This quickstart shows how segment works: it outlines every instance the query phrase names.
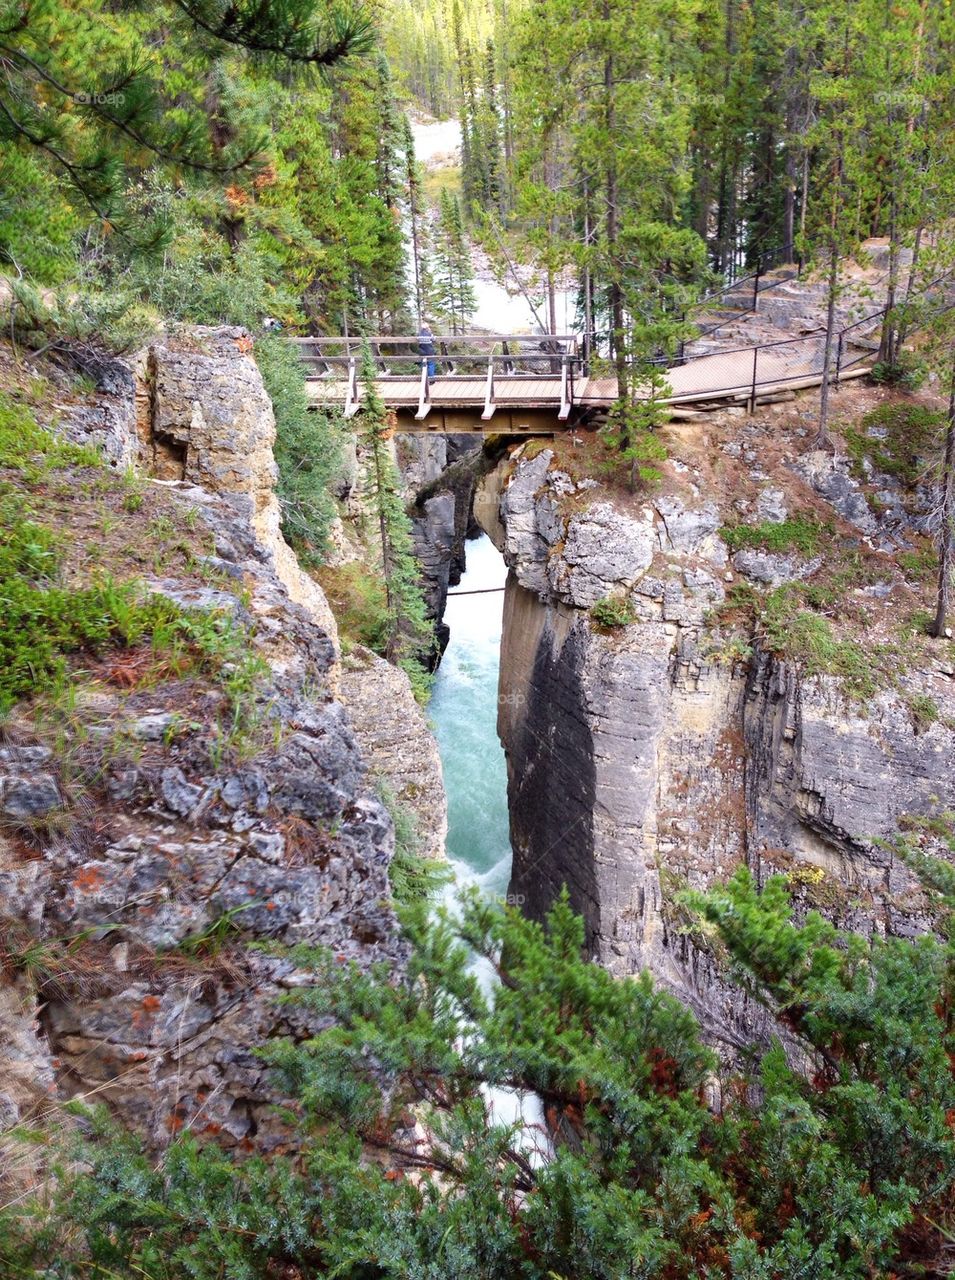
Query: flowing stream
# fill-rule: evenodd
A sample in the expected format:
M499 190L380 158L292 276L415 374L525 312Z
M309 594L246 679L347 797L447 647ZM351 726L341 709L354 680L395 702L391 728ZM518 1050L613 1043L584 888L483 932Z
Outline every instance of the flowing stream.
M540 288L529 288L536 310L536 314L511 278L506 281L507 288L485 275L478 274L474 281L476 309L470 319L474 327L490 332L519 334L537 332L539 318L546 328L548 318L546 298ZM461 128L459 120L423 121L411 119L411 126L417 159L426 169L435 170L460 165ZM565 334L573 332L575 326L576 294L571 290L559 289L556 293L556 322L558 331ZM409 239L410 233L406 225L405 238Z
M476 884L486 895L500 897L507 893L511 867L505 761L496 730L503 591L450 597L444 617L450 629L450 641L437 672L430 709L443 767L449 819L447 853L455 876L444 899L451 906L462 888ZM491 1116L497 1123L522 1125L518 1143L533 1164L545 1160L550 1149L544 1128L541 1102L535 1095L494 1088L485 1091ZM502 558L487 536L466 543L466 571L455 591L480 591L503 587L507 572ZM486 993L492 993L497 980L488 962L475 958L473 967Z
M499 660L504 592L450 597L444 619L450 629L450 641L437 672L430 710L442 761L449 811L448 856L456 876L452 896L464 885L476 884L489 894L506 894L511 864L504 755L496 733ZM503 587L507 573L502 557L485 535L466 544L466 571L455 591L472 591Z

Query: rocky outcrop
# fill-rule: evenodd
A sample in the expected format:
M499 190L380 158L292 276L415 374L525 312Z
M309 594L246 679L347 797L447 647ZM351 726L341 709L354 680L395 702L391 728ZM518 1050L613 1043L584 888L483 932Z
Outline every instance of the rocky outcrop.
M242 329L192 330L155 344L121 387L111 432L118 452L156 475L142 496L166 527L204 530L205 556L147 574L143 585L189 609L210 609L243 629L261 665L252 686L228 689L199 671L139 684L136 667L111 670L78 694L66 744L43 741L29 716L8 718L0 751L0 886L5 920L50 960L37 997L24 982L0 988L0 1115L24 1115L38 1090L104 1099L157 1145L184 1126L246 1148L284 1141L273 1080L255 1050L274 1035L305 1036L308 1024L277 997L306 979L284 949L299 942L324 946L342 960L402 962L403 954L391 907L388 867L394 848L393 823L371 770L380 770L408 800L413 751L428 758L427 785L415 799L432 852L443 838L443 793L434 745L404 676L373 657L346 674L349 709L337 696L340 675L334 623L318 585L303 573L281 536L273 482L274 416ZM90 416L81 414L65 424L74 439L90 438ZM387 705L374 734L370 729L377 697ZM15 972L24 948L17 942L5 957ZM397 742L399 724L414 729L404 745Z
M465 566L465 541L477 532L472 506L477 478L491 464L472 436L398 436L397 454L406 488L412 499L410 508L415 553L421 568L428 614L434 621L437 646L433 659L436 666L448 642L449 632L443 621L449 587L459 582Z
M425 714L414 700L406 673L361 646L355 646L343 660L340 693L372 778L382 782L387 793L412 816L420 854L430 860L444 857L447 828L447 809L440 756Z
M697 950L683 931L678 890L723 879L743 860L761 877L773 870L803 867L821 905L835 917L865 929L909 930L925 927L924 903L911 877L884 846L905 814L929 814L955 805L955 684L939 667L908 670L897 687L883 689L864 704L849 698L833 675L811 675L713 619L735 574L719 534L721 513L686 469L661 492L618 508L559 471L548 449L529 460L519 455L485 480L474 507L511 568L505 599L499 730L507 755L514 859L512 889L539 915L565 883L585 919L592 952L621 975L647 967L695 1008L709 1034L729 1045L744 1042L761 1016L720 980L709 956ZM917 692L936 698L940 714L928 727L912 720L911 699ZM601 627L595 602L617 600L626 625ZM782 496L763 485L763 514L785 512Z

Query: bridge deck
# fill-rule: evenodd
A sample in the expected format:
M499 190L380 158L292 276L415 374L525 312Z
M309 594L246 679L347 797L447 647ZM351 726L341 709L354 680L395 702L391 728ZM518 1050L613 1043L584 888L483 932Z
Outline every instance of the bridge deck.
M404 424L410 417L413 430L446 430L448 420L460 423L457 429L498 430L544 429L548 413L555 419L550 429L566 426L568 400L573 409L608 408L617 397L617 382L614 376L585 376L572 366L573 357L550 359L551 372L546 372L547 356L524 356L526 372L515 372L494 367L500 356L490 357L489 372L479 372L481 356L456 357L461 372L446 372L448 360L438 355L436 376L427 389L427 403L422 402L422 375L406 373L409 358L404 356L404 369L376 377L376 391L387 407L397 410ZM786 389L818 385L822 380L824 345L821 335L694 357L665 370L671 393L660 402L675 406L706 402L739 400ZM344 360L327 364L324 374L309 378L309 394L313 402L346 406L346 413L356 411L361 390L353 365L347 373ZM837 370L844 377L866 371L860 366L870 354L863 346L844 347L840 339Z

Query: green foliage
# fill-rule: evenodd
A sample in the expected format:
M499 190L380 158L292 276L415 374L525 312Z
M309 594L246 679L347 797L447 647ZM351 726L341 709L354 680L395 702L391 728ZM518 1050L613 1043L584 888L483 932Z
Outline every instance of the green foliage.
M98 467L102 465L101 455L92 448L76 446L62 441L43 428L39 427L29 410L0 391L0 468L16 471L28 480L35 480L53 470L70 466Z
M909 696L907 700L917 731L923 731L939 720L940 714L938 705L932 697L923 693L916 693Z
M860 423L861 430L847 428L845 432L848 453L857 476L864 478L863 460L868 459L876 471L890 475L909 487L916 485L926 474L931 460L940 450L945 414L922 405L903 401L885 403L865 414Z
M440 195L439 218L434 247L432 310L450 324L452 333L467 331L469 318L476 309L471 250L464 227L461 206L457 197L445 189Z
M898 387L911 392L918 391L925 381L928 371L922 362L905 353L900 353L895 361L877 361L872 367L870 375L873 381L879 384Z
M362 644L383 656L387 647L389 631L389 615L386 589L382 577L357 560L332 568L325 565L317 575L335 616L343 646Z
M724 889L691 900L716 929L733 962L739 980L798 1036L819 1063L819 1073L811 1083L794 1072L779 1051L772 1066L778 1092L809 1103L833 1150L822 1158L843 1167L840 1182L854 1170L867 1189L859 1203L879 1194L904 1218L915 1201L916 1189L934 1199L955 1181L955 1148L947 1114L955 1087L949 1055L953 1047L953 1010L938 998L952 982L954 955L929 935L912 941L874 935L870 939L838 932L814 911L801 924L794 923L783 877L772 877L759 892L746 869L741 869Z
M938 571L938 556L935 548L928 544L921 544L916 549L900 551L896 556L900 567L907 576L918 581L934 581Z
M562 1277L767 1280L774 1275L881 1280L930 1263L934 1222L949 1223L955 1172L955 1139L951 1127L955 944L841 934L815 913L794 921L784 881L776 876L759 892L745 868L711 895L686 894L685 905L731 964L731 973L800 1046L801 1072L777 1041L753 1055L753 1068L741 1075L721 1068L719 1095L705 1102L718 1067L688 1011L644 976L619 979L583 957L585 930L562 896L541 924L470 895L458 915L410 907L404 912L411 953L406 968L365 971L303 946L291 955L315 980L288 997L327 1026L305 1044L277 1040L265 1053L298 1108L304 1143L299 1156L235 1160L182 1134L153 1162L138 1144L84 1112L89 1136L62 1166L56 1198L39 1223L32 1205L19 1203L0 1220L0 1250L16 1261L18 1280L54 1273L63 1280L142 1274L153 1280L253 1280L283 1267L308 1276L506 1280ZM936 889L939 911L950 912L955 893L950 867L925 856L909 838L904 854ZM507 1123L493 1090L539 1100L547 1131L532 1116ZM490 992L473 969L475 954L500 978Z
M604 470L611 476L625 475L630 491L635 491L639 483L650 488L663 477L659 466L667 457L666 447L656 430L660 423L660 407L655 398L645 400L630 398L618 400L609 410L607 422L600 432L601 439L611 454L604 463Z
M763 522L757 525L739 524L722 527L720 534L732 553L746 547L753 547L783 554L794 551L806 556L814 555L827 535L832 534L832 526L823 524L811 516L795 516L779 522Z
M50 175L37 161L37 157L0 146L0 262L13 268L15 273L54 283L69 273L74 263L73 238L77 218Z
M284 532L307 564L319 561L325 549L329 528L337 512L330 488L342 465L343 427L339 415L330 411L310 409L306 393L304 370L296 348L277 336L259 339L256 345L256 358L275 411L277 434L274 452L279 475L278 494L282 507Z
M0 699L0 714L21 698L63 684L71 656L83 653L94 655L108 648L151 644L163 669L181 674L189 671L216 676L228 696L230 741L238 741L256 721L255 691L268 667L248 645L248 638L225 613L183 609L162 595L145 595L137 583L116 581L106 576L82 588L62 581L63 546L56 534L35 519L21 492L9 485L0 487ZM0 468L16 469L23 478L35 482L57 468L101 466L100 457L92 450L65 444L37 425L28 410L0 396Z
M612 629L629 625L635 620L635 615L632 607L626 598L609 596L594 603L590 608L589 613L592 620L597 626L603 629Z
M180 942L177 949L185 955L206 959L213 959L241 933L241 924L236 921L243 913L253 908L257 904L251 903L232 908L214 919L198 933L189 935Z
M785 585L772 592L765 598L760 616L760 625L766 647L797 662L807 675L835 675L851 696L864 700L871 698L878 688L879 671L872 652L865 649L856 640L836 637L829 621L819 614L800 608L800 590Z
M370 484L367 505L378 540L387 604L387 632L385 655L408 674L416 698L424 703L430 694L429 658L435 642L432 624L428 616L422 587L420 569L413 550L412 525L401 496L398 471L385 442L385 411L375 389L375 373L367 346L364 352L362 374L365 390L361 419L360 441L367 453Z
M0 27L0 51L7 71L0 92L0 155L27 155L57 176L77 205L87 205L105 229L154 248L168 229L158 209L129 218L124 197L146 165L159 163L191 176L225 178L260 163L267 136L253 121L224 118L219 80L227 60L254 59L277 70L296 64L327 67L372 47L371 28L363 13L316 5L314 0L288 0L280 6L259 6L243 1L225 8L208 0L189 0L155 6L148 16L94 0L80 11L42 2L23 10L7 4Z
M95 356L104 351L114 354L124 354L139 348L156 331L157 317L125 286L109 291L79 285L74 281L57 293L42 292L25 280L13 283L9 325L16 338L37 349L68 352L80 366L85 355Z
M454 878L447 860L424 857L416 816L411 808L398 797L383 778L377 780L378 795L389 811L394 825L395 851L389 866L389 875L393 899L399 908L406 907L431 899Z

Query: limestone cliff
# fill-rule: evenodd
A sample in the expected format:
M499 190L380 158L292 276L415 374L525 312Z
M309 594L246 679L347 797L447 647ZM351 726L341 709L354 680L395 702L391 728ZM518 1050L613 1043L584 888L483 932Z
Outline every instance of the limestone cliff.
M140 480L77 466L38 498L39 515L57 522L70 550L68 577L81 584L104 563L117 579L132 578L188 609L206 610L242 630L262 664L253 684L237 690L197 671L158 667L145 649L95 661L77 674L68 707L23 704L6 719L0 741L0 932L6 956L43 955L40 976L0 987L0 1119L33 1113L48 1096L93 1096L110 1104L157 1144L183 1126L246 1146L281 1141L273 1082L254 1051L269 1037L308 1030L276 997L303 979L287 956L249 947L249 942L316 943L360 962L402 959L390 898L388 867L394 845L393 824L369 767L403 787L409 761L382 757L377 697L387 698L389 715L415 722L417 746L431 766L418 806L420 826L432 853L443 839L444 805L436 750L403 674L372 665L365 690L360 672L341 673L333 619L320 589L301 569L280 533L272 452L276 424L245 332L232 329L190 330L156 343L136 363L111 366L95 396L60 404L56 430L78 441L95 440L114 465L139 468Z
M636 498L592 480L572 448L519 451L484 481L474 508L511 567L505 601L499 730L507 754L514 858L512 889L540 914L564 883L586 919L593 952L617 974L649 968L694 1007L710 1034L732 1045L754 1015L689 940L676 899L680 889L724 878L743 860L759 875L789 869L800 893L838 918L862 927L904 931L924 927L918 888L885 845L905 815L927 815L955 807L955 661L946 642L917 641L904 625L920 599L894 559L864 543L849 518L862 493L844 463L835 465L840 484L813 485L816 471L803 466L799 411L791 413L787 440L776 417L746 423L731 417L672 433L663 483ZM794 580L810 600L838 595L833 606L831 674L811 651L787 653L771 613L791 600L767 584ZM755 549L734 554L721 534L743 520L746 528L819 529L825 553L785 556ZM809 608L786 619L795 635L814 616ZM856 579L834 573L847 555ZM598 603L610 599L618 612L607 614Z

